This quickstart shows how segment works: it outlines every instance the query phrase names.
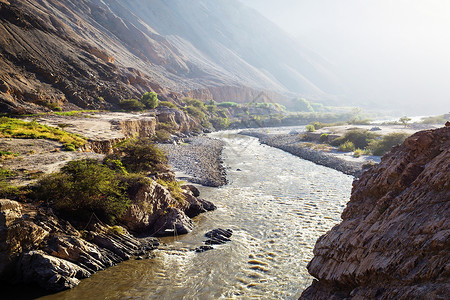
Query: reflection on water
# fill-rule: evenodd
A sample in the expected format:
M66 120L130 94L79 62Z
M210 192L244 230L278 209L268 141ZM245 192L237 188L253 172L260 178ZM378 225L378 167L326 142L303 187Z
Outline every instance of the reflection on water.
M154 252L154 258L147 260L132 260L96 274L85 280L75 289L44 298L47 299L240 299L253 298L264 299L297 299L303 289L312 281L305 268L312 255L312 250L316 240L340 220L340 215L349 196L353 178L336 171L303 160L277 149L259 144L255 138L224 132L212 134L226 141L224 157L230 184L221 188L200 187L202 197L214 202L219 210L201 215L195 219L196 228L192 234L162 240L164 245ZM213 250L197 254L191 250L203 244L205 232L218 227L233 229L232 242L218 246Z

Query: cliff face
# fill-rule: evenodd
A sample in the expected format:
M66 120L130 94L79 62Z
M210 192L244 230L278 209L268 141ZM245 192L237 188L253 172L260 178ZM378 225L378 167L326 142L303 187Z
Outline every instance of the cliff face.
M403 145L395 147L391 152L383 157L381 163L366 171L354 184L351 199L342 215L343 221L317 241L314 251L314 257L308 266L309 273L317 278L309 288L304 291L300 299L342 299L350 297L357 299L447 299L450 288L450 220L450 126L439 129L419 132L407 139Z
M202 0L170 1L113 0L109 1L89 0L74 1L70 0L0 0L0 110L21 113L37 110L43 107L82 108L100 109L113 107L122 99L137 97L146 91L155 91L164 99L176 99L184 95L194 95L206 100L213 98L218 101L239 101L252 100L262 89L285 93L289 91L310 95L323 96L336 90L334 80L321 60L295 44L287 35L256 12L244 6L239 1L206 1ZM284 98L278 94L273 94L279 100Z

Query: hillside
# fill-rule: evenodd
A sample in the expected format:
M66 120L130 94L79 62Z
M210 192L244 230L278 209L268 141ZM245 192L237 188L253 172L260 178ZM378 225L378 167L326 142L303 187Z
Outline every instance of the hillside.
M111 0L107 1L89 0L74 1L39 0L0 0L0 110L8 112L29 112L48 107L77 108L112 108L123 98L136 97L149 90L157 92L164 99L175 100L183 96L189 96L220 101L230 100L240 102L254 99L264 89L270 98L283 99L280 94L287 95L294 93L318 97L338 92L336 81L321 60L297 45L286 34L255 11L242 5L239 1L206 1L202 0L170 1Z

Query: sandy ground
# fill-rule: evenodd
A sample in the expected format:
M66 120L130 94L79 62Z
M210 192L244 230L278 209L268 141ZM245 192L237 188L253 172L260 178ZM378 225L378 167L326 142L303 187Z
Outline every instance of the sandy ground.
M40 116L35 120L39 123L56 127L59 125L63 125L65 131L83 136L91 140L95 140L100 141L121 138L125 137L118 125L120 121L138 119L150 117L154 116L147 113L133 113L111 112L103 112L99 113L87 113L76 116L64 116L52 115ZM31 117L27 121L33 120Z

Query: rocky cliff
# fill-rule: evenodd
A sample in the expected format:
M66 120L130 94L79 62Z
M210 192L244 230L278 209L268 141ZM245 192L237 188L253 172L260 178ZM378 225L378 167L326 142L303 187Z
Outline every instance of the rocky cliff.
M448 299L450 288L450 166L450 126L438 129L418 132L383 157L381 163L366 171L354 184L350 201L342 215L343 221L318 240L314 249L314 257L308 265L308 270L316 279L311 286L302 293L301 299Z
M287 35L256 12L244 6L238 1L216 1L192 0L188 1L94 0L73 1L69 0L0 0L0 110L9 112L22 113L59 107L65 109L87 108L98 109L114 107L122 99L137 97L147 91L155 91L164 99L176 100L184 95L209 100L213 98L218 101L251 101L263 90L285 93L292 92L323 97L337 90L335 80L321 60L294 43ZM269 96L275 100L284 99L278 94L270 91Z

